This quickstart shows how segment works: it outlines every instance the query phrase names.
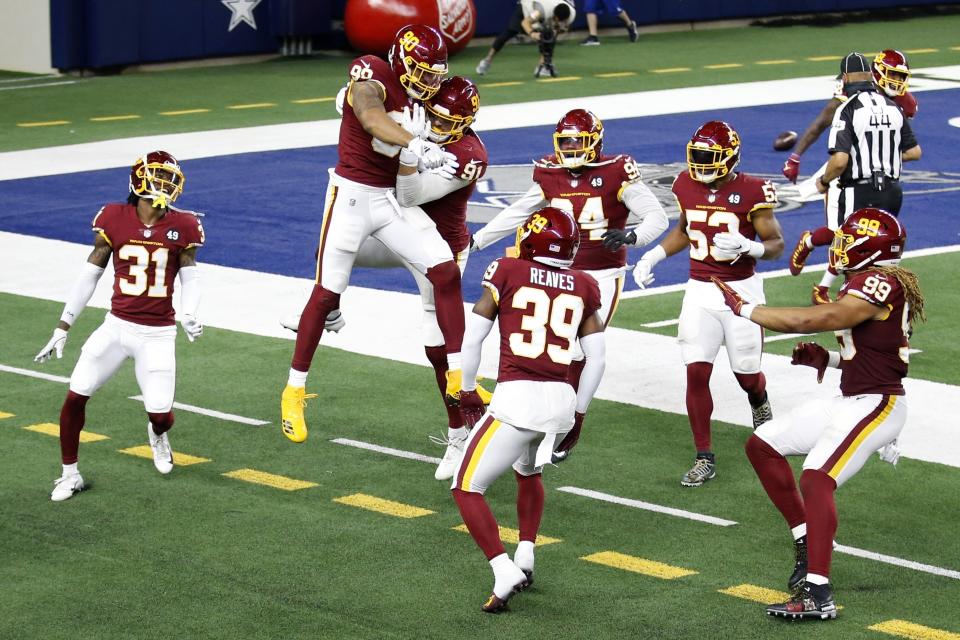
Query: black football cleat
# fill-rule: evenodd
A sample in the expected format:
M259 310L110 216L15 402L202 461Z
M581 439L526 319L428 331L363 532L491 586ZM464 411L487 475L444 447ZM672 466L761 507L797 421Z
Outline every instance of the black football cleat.
M768 615L786 618L792 620L816 619L825 620L837 618L837 608L833 597L831 585L817 585L805 583L798 593L785 603L770 605L765 609Z
M806 535L794 541L795 561L795 567L788 581L788 591L794 595L798 594L802 589L805 583L805 579L807 572L807 552Z
M755 406L751 405L753 428L755 430L763 424L772 420L773 416L772 409L769 400L768 394L765 392L764 397L762 402Z
M526 580L515 587L515 592L520 592L524 591L528 589L533 586L534 580L534 574L533 570L521 569L526 577Z

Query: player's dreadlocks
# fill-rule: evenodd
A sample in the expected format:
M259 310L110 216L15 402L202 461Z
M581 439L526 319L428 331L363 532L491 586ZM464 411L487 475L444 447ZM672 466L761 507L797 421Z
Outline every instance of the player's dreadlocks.
M909 321L912 326L915 319L926 322L924 303L924 297L920 288L918 278L916 274L899 266L874 266L876 270L886 275L897 279L904 291L906 300L909 305Z

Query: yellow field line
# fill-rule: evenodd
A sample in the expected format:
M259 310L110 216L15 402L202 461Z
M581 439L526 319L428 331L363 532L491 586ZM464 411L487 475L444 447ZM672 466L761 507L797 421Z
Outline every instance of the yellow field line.
M11 417L15 417L15 414L6 412L0 411L0 419L6 419Z
M950 50L956 51L960 51L960 46L954 46L950 47Z
M917 49L907 49L902 52L913 55L916 54L937 53L940 50L936 48L921 48Z
M225 108L235 110L252 109L265 108L269 108L277 106L277 103L250 103L248 104L230 105Z
M843 56L837 55L826 55L824 56L819 56L807 57L806 60L811 61L817 62L826 61L838 61L843 59Z
M60 428L58 424L50 423L40 423L23 427L26 430L56 437L60 436ZM86 443L95 442L108 439L110 438L104 435L91 432L83 429L80 433L80 443Z
M201 463L210 462L210 459L191 455L173 451L173 461L176 466L188 466ZM148 445L140 445L138 446L117 450L122 453L152 460L153 456L151 447Z
M650 72L659 74L666 73L672 73L692 71L690 67L675 67L673 68L650 69Z
M203 113L207 113L211 111L211 109L205 108L197 108L195 109L191 109L170 111L160 112L159 115L168 116L177 116L195 114Z
M434 511L398 502L397 502L360 493L333 499L334 502L365 509L392 516L404 518L415 518L433 514Z
M26 128L35 127L56 126L70 124L70 121L66 120L52 120L54 121L35 122L17 123L17 126Z
M763 604L772 604L784 602L790 599L791 595L788 593L751 584L743 584L719 590L720 593Z
M519 530L501 526L500 525L499 530L500 539L507 544L519 544ZM540 546L562 542L561 539L546 536L538 534L536 544ZM469 533L465 523L454 527L453 530L465 533Z
M622 72L616 72L595 74L595 77L600 78L615 78L633 76L637 75L637 73L632 71L626 71Z
M718 69L722 69L739 68L745 66L740 63L722 63L720 64L704 65L704 68L714 70Z
M305 489L317 486L317 483L295 479L279 475L272 474L252 469L240 469L222 474L223 476L251 483L263 485L287 491L293 491Z
M108 116L91 117L90 120L94 122L106 122L127 120L140 119L141 115L131 114L126 115Z
M778 65L791 64L795 63L795 60L789 59L777 59L773 60L764 60L755 62L755 64L760 65Z
M582 560L619 569L638 573L662 579L674 579L699 573L695 571L641 558L610 551L604 551L581 557Z
M334 101L336 97L321 97L319 98L313 98L303 99L291 100L292 103L297 104L310 104Z
M521 81L504 81L506 82L501 82L480 84L479 86L483 88L495 88L500 87L517 86L525 83Z
M869 626L868 629L913 640L960 640L960 634L954 633L917 624L902 620L894 619Z
M578 76L566 76L564 77L550 78L538 79L537 82L544 83L553 83L582 80L582 78Z

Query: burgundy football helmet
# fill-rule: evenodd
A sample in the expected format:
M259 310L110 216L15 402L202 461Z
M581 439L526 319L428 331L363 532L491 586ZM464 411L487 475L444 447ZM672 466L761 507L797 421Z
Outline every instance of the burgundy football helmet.
M182 193L185 178L179 163L169 152L158 150L139 157L131 169L129 184L130 192L141 198L152 201L154 207L166 207L173 203Z
M431 141L441 144L448 144L462 138L466 129L471 126L479 109L480 102L477 86L469 79L459 76L454 76L443 81L437 92L425 105L431 119L431 129L428 136Z
M525 222L517 229L517 255L522 259L534 261L556 268L569 268L572 264L580 242L579 227L570 213L554 207L544 207L531 214Z
M829 264L838 271L854 271L872 265L882 266L896 264L900 261L906 240L906 231L893 215L881 209L875 208L862 208L853 212L837 230L829 251Z
M565 114L557 124L553 137L554 146L557 162L566 168L574 169L594 161L600 154L602 150L603 134L603 123L591 112L584 109L574 109Z
M388 52L389 64L410 97L416 100L426 100L435 95L448 71L447 61L448 55L447 48L442 36L432 27L420 24L412 24L399 29Z
M875 83L885 94L892 98L902 95L906 92L911 71L905 54L897 50L888 49L878 53L873 62L872 71Z
M687 161L690 178L705 183L711 183L731 173L740 162L740 138L736 131L726 122L714 120L706 123L697 130L687 144Z

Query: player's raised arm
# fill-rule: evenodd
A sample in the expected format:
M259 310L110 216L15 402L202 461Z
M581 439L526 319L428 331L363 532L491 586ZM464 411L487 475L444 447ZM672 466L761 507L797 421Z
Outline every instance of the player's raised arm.
M81 268L79 275L70 292L60 319L49 341L35 357L33 361L42 363L50 359L55 354L58 359L62 358L63 349L67 338L67 333L91 298L110 258L112 250L104 234L98 233L95 239L94 248Z
M473 235L473 248L481 250L514 232L528 218L530 214L548 204L539 185L533 184L524 195L499 213L482 228Z

